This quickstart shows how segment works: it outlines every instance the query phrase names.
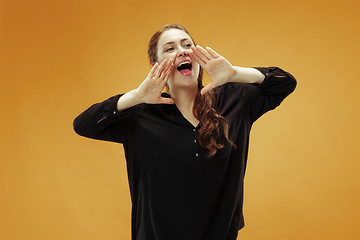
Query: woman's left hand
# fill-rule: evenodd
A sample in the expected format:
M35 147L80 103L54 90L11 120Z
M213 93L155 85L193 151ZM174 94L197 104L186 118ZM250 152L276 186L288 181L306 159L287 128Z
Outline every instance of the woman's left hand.
M198 45L195 47L191 45L192 52L190 52L191 57L206 71L210 78L210 83L204 87L201 91L202 95L214 88L218 86L222 85L230 81L231 78L237 73L229 61L217 53L209 47L206 47L206 50Z

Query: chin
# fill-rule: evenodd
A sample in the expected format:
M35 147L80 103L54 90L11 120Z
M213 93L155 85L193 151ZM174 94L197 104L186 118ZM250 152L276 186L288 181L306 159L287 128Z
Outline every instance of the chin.
M198 85L197 78L195 80L195 77L187 77L179 76L181 77L176 77L168 80L171 86L177 89L190 89L197 88Z

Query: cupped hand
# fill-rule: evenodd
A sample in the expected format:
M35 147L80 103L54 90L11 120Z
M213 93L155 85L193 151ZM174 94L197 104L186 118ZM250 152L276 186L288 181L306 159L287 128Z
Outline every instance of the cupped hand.
M201 91L202 95L214 88L218 86L222 85L230 81L230 79L234 76L236 72L230 62L226 59L217 53L209 47L205 49L198 45L196 47L191 45L192 52L190 52L191 57L203 68L210 78L210 83L204 87Z
M160 65L157 63L154 64L150 72L146 78L136 90L136 95L140 98L142 102L152 104L173 104L174 100L170 98L164 98L160 96L164 88L173 69L174 65L173 60L170 58L169 60L165 59Z

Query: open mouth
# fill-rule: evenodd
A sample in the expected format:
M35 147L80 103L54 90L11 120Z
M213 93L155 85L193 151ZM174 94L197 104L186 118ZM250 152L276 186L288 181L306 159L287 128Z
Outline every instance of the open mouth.
M177 68L177 69L180 73L181 74L185 76L190 75L192 70L192 65L190 61L186 61L181 63L180 63Z

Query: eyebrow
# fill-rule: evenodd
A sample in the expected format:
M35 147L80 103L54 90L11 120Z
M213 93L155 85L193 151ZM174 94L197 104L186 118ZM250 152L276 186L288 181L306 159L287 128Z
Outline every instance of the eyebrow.
M168 44L171 44L176 43L172 41L172 42L165 43L163 46L163 47ZM181 43L186 40L192 40L188 38L185 38L181 40Z

